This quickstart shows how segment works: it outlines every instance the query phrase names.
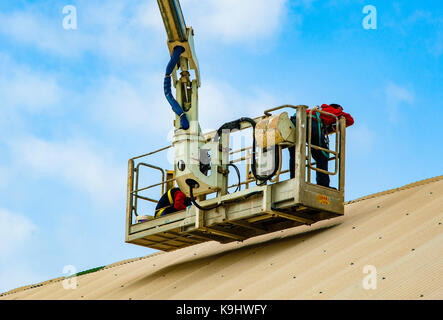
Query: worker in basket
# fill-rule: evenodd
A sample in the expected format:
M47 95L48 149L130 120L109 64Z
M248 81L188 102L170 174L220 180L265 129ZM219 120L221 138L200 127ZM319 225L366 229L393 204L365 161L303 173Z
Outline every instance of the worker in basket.
M164 194L163 194L158 203L155 210L155 218L156 218L172 213L186 209L186 207L191 205L190 199L178 188L171 188Z
M318 112L314 111L312 115L311 138L311 144L327 149L329 149L329 140L327 136L327 133L332 131L332 127L335 123L335 118ZM320 110L332 114L333 114L339 118L345 117L347 127L354 124L354 119L350 114L343 112L342 106L337 104L323 104ZM311 150L312 156L316 162L316 168L328 171L329 155L327 152L312 148ZM330 180L329 175L321 172L316 172L316 183L321 186L330 187ZM289 147L290 163L290 175L291 179L295 177L295 147ZM294 115L291 119L294 125L296 125L296 118ZM311 110L307 109L307 113L309 114Z

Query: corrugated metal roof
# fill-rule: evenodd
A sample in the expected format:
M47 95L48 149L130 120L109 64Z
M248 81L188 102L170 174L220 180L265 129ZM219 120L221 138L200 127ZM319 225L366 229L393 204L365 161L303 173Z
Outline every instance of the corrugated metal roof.
M2 299L330 299L443 299L443 175L391 190L375 194L346 203L344 217L322 222L309 227L299 227L250 239L241 243L219 244L213 241L167 253L158 253L148 256L115 263L97 272L77 277L78 286L76 290L65 290L62 285L63 278L54 279L38 285L23 287L3 294ZM376 270L377 289L368 289L363 288L363 279L369 275L363 272L366 266L374 266Z

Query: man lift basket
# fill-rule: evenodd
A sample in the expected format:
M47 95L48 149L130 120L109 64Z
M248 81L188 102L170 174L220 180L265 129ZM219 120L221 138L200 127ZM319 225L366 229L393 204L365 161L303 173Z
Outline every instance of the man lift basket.
M168 47L172 56L165 74L164 85L165 95L176 115L174 123L175 129L172 145L129 160L128 165L127 200L125 242L165 251L170 251L213 240L223 243L242 241L249 238L301 225L310 225L316 222L344 215L345 152L346 120L314 108L308 114L306 105L285 105L268 110L256 118L241 118L224 124L216 131L202 134L198 120L198 89L200 85L200 73L193 42L193 28L186 27L179 0L157 0L168 37ZM158 187L162 193L177 185L194 203L184 210L156 218L148 217L140 212L140 202L158 203L156 199L146 194ZM317 111L336 119L329 136L335 137L333 147L328 149L311 144L312 119ZM232 151L230 147L230 136L232 131L242 131L252 128L252 145ZM288 170L282 170L282 148L295 147L295 174L293 179L283 179ZM333 162L334 171L319 170L311 160L312 149L322 150L330 154L329 161ZM311 183L312 170L338 177L338 189L333 189ZM164 155L172 147L174 151L174 169L169 170L147 162L151 159ZM139 187L142 169L161 173L161 181L145 187ZM290 121L287 112L273 113L285 109L296 113L296 126ZM229 178L230 167L236 170L237 176L233 184ZM247 172L243 181L238 168L239 164L245 166ZM175 99L172 93L172 84L176 90ZM194 70L194 79L191 79L190 69Z

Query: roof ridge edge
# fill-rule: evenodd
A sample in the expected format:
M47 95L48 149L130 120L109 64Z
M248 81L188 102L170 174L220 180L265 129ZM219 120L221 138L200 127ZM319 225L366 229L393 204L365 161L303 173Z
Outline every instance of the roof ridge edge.
M345 202L345 206L346 205L374 198L379 197L396 192L405 190L413 188L427 184L443 180L443 175L439 176L438 176L418 181L404 185L405 186L395 188L380 192L375 193L365 196L352 200Z

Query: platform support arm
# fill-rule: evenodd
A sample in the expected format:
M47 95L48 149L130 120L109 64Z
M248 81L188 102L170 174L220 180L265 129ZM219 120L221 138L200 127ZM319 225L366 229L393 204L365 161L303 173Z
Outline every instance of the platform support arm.
M339 121L340 129L340 149L339 170L339 190L344 196L345 184L345 155L346 127L346 120L343 116Z
M134 185L134 161L135 160L131 159L128 162L128 170L127 191L127 198L126 219L126 224L125 241L128 242L129 238L130 228L132 224L133 201L133 197L132 193Z
M303 105L299 105L301 106L297 106L296 121L296 127L295 150L295 177L296 181L300 181L301 183L306 181L306 137L307 113L306 111L308 107Z

